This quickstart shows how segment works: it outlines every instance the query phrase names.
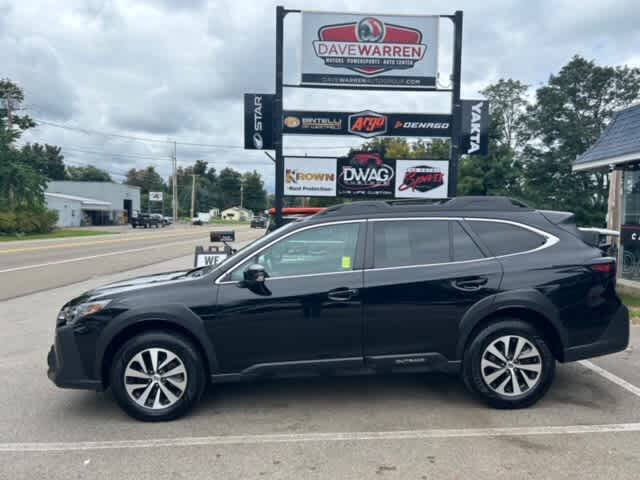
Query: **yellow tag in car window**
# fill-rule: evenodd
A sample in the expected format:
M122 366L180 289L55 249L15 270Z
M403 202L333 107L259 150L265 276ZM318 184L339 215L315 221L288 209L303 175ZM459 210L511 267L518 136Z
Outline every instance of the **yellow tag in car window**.
M352 268L351 257L347 256L343 256L342 259L342 268L345 269L350 269Z

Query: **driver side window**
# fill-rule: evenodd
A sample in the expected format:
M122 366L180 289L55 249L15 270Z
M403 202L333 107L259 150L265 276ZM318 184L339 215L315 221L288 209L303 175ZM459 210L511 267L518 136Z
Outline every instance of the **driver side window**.
M359 227L360 223L347 223L343 224L329 225L313 228L295 233L269 247L258 254L248 259L239 267L232 272L231 281L241 281L248 266L257 263L263 266L270 277L340 272L353 270L355 258Z

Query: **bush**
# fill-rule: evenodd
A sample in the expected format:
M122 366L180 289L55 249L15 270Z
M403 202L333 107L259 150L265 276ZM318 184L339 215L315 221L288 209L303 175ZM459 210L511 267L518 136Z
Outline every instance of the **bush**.
M47 233L53 230L58 219L58 215L56 211L38 207L34 208L24 208L14 211L8 211L0 212L0 234L18 234Z

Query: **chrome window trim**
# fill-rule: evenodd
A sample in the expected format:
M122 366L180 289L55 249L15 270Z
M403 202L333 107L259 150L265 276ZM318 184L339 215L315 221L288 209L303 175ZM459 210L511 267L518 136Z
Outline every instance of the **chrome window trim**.
M276 239L255 252L251 255L257 254L280 240L284 239L293 234L301 231L322 226L347 223L361 223L367 221L373 222L388 221L409 221L432 220L459 221L466 221L470 222L475 221L492 222L510 224L535 233L545 238L545 244L530 250L497 256L485 257L478 259L466 260L414 265L410 265L364 269L362 270L366 272L418 268L448 265L464 264L504 258L519 255L534 253L552 246L559 242L559 238L547 232L531 226L514 221L501 219L472 217L390 217L388 218L378 218L351 220L330 222L307 226L293 231L282 237ZM300 278L315 276L358 272L360 269L355 270L286 276L276 277L269 277L269 280ZM236 281L220 281L221 278L231 273L242 264L245 258L235 266L220 276L215 283L219 285L226 284L236 284L240 282Z
M283 240L296 233L307 230L320 227L340 224L359 223L363 223L367 221L366 219L358 219L356 220L349 220L328 222L306 226L292 231L281 237L275 239L254 252L251 253L237 263L236 265L219 276L214 283L218 285L231 284L236 284L240 281L221 281L222 278L230 274L242 265L244 261L253 256L258 254L275 243L279 241ZM340 273L349 273L361 271L363 269L355 269L353 270L332 272L328 272L313 274L308 274L273 277L267 277L271 280L275 280L283 278L298 278L310 276L329 275Z

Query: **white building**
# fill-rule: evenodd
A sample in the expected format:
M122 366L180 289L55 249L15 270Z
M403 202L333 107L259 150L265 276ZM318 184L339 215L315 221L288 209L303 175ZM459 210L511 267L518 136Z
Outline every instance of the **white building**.
M45 197L48 209L57 210L59 217L58 226L62 227L88 225L123 224L127 222L135 212L140 210L140 188L133 186L109 182L52 181L51 181L47 186Z
M221 214L221 218L226 220L243 221L250 221L253 217L253 213L249 210L241 207L235 206L237 207L231 207L222 211Z

